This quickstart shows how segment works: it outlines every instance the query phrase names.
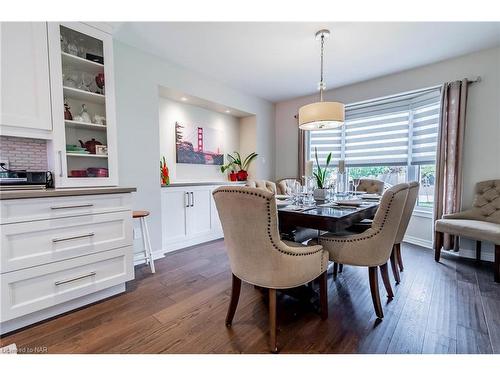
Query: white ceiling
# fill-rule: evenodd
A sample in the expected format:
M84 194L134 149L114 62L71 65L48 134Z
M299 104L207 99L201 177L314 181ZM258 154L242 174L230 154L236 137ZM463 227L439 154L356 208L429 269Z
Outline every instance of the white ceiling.
M281 22L265 23L252 22L231 23L209 22L130 22L114 24L114 35L116 39L164 58L176 64L216 80L234 88L275 102L316 92L319 79L319 42L314 39L314 33L321 28L329 28L333 35L327 42L325 50L325 69L327 88L333 88L393 73L476 51L500 45L500 23L481 23L477 22L457 23L446 22L436 23L344 23L336 22L328 23L307 22L303 23Z

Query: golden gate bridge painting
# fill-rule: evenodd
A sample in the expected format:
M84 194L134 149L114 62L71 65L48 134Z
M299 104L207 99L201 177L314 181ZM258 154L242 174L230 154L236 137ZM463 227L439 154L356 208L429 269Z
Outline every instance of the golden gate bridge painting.
M224 159L224 155L218 142L221 140L220 131L212 128L206 128L190 125L182 125L176 121L175 127L176 139L176 163L213 165L223 165Z

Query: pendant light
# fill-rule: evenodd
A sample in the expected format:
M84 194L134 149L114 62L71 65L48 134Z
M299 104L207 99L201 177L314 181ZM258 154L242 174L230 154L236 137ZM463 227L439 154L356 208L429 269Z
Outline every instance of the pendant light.
M301 107L299 110L299 128L305 130L321 130L337 128L343 125L345 117L344 103L323 101L323 92L326 87L323 78L324 40L330 36L330 31L325 29L318 31L315 35L316 39L321 41L321 66L319 88L320 94L320 98L319 102L312 103Z

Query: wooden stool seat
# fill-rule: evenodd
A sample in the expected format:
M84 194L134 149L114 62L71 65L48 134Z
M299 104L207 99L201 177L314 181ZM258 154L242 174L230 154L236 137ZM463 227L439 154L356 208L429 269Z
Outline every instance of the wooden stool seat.
M139 210L137 211L133 211L133 218L138 218L145 217L150 215L150 212L145 210Z
M134 219L139 219L143 245L144 248L142 252L137 254L142 254L141 259L134 259L137 260L145 260L150 267L152 273L155 273L154 258L153 260L152 251L150 237L148 228L146 220L146 217L150 215L150 212L145 210L137 210L132 213Z

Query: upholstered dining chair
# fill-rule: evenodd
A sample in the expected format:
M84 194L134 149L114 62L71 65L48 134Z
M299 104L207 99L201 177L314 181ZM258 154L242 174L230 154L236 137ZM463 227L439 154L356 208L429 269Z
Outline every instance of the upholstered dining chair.
M258 188L272 193L277 194L277 190L276 185L274 182L266 180L248 180L245 185L245 186L254 188Z
M333 234L320 235L319 242L328 252L330 260L340 264L368 267L370 290L375 311L378 318L383 319L383 311L380 299L378 283L378 269L380 268L383 281L389 298L394 297L388 274L387 265L392 250L403 212L408 193L409 185L405 183L393 186L384 193L370 229L358 234L343 236L337 236Z
M488 180L477 183L475 187L475 197L472 208L461 212L445 215L440 219L435 222L435 260L439 263L444 233L471 238L476 240L476 259L480 261L481 255L481 241L490 241L495 245L494 266L494 278L495 282L500 282L500 180Z
M384 188L385 184L384 181L379 180L375 179L360 178L359 180L359 184L356 190L356 191L361 192L365 192L371 194L377 194L382 195Z
M276 290L298 287L318 278L320 289L321 317L326 320L328 314L327 299L327 282L326 273L328 261L328 253L324 251L321 245L307 246L300 244L281 240L278 231L278 223L275 197L273 193L260 189L241 186L222 186L214 190L213 195L222 225L225 243L232 273L232 290L231 299L226 319L226 325L230 328L235 313L239 297L242 280L246 282L269 290L269 308L270 348L272 352L278 352L276 322Z
M284 178L277 181L276 180L277 194L284 195L291 195L293 184L296 182L301 182L296 178Z

